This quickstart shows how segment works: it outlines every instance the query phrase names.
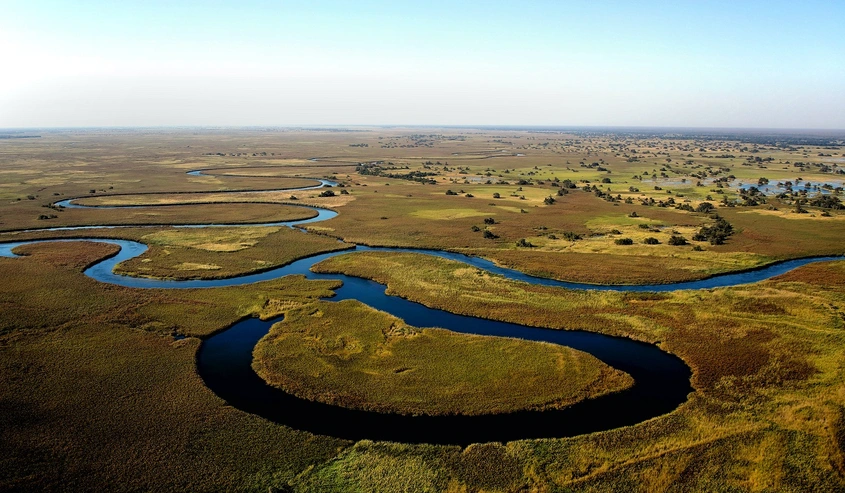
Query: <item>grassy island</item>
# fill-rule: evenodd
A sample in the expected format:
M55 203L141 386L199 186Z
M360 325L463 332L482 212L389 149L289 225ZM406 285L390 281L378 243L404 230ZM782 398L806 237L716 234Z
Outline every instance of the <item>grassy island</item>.
M460 334L440 329L422 329L405 325L402 320L353 300L337 302L319 302L290 311L255 348L253 367L266 381L291 393L310 399L354 408L404 414L482 414L562 407L585 399L626 388L634 382L628 375L606 365L591 355L564 346L513 339Z

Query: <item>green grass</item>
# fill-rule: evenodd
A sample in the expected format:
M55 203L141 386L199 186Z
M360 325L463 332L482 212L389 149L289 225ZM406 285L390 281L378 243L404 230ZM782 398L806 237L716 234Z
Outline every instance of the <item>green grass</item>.
M408 326L401 320L351 299L336 303L321 302L290 311L256 347L253 367L260 376L273 385L305 398L352 408L417 415L463 414L468 415L504 413L525 409L543 409L564 407L584 399L627 388L633 382L628 376L607 366L588 354L555 345L510 339L458 334L440 329L422 329Z
M521 487L554 484L559 487L600 491L643 484L658 491L673 486L691 490L735 488L798 491L811 487L825 491L839 490L843 453L841 392L845 391L845 377L840 366L845 354L845 295L845 262L810 265L768 282L726 289L653 294L643 293L580 292L534 286L484 274L457 262L417 255L364 252L337 257L318 264L321 271L336 271L386 282L390 293L450 311L553 328L580 329L630 337L654 343L684 359L693 368L694 395L676 411L635 426L566 440L516 442L506 446L507 454L522 465ZM358 460L362 455L376 461L375 446L347 450L344 460ZM429 456L423 448L409 447L406 453L415 458ZM733 477L726 478L717 471L731 470ZM330 474L330 465L314 475Z
M136 276L176 279L197 279L230 277L242 274L272 269L300 258L325 252L345 249L353 246L340 243L330 238L305 234L300 231L284 227L239 228L171 229L140 236L139 240L150 245L149 250L140 256L121 263L114 270L119 273Z

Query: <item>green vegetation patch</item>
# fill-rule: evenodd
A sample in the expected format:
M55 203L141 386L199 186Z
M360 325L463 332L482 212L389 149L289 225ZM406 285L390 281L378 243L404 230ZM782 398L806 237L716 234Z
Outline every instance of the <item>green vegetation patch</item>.
M329 237L307 234L295 229L274 227L234 227L230 228L195 228L167 229L142 236L139 240L150 245L150 249L140 256L126 261L116 266L115 271L122 274L142 277L184 279L205 278L222 278L271 269L294 261L301 258L320 253L351 248L352 245L340 243Z
M320 302L289 311L284 322L278 323L256 347L253 366L258 374L273 385L305 398L353 408L418 415L463 414L471 415L563 407L584 399L626 388L634 382L629 376L604 364L589 354L556 345L511 339L459 334L440 329L420 329L406 325L402 320L353 300L335 303Z

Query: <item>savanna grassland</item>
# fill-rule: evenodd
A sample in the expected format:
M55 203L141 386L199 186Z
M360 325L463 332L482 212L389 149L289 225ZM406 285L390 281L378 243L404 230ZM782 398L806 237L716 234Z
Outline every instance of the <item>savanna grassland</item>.
M568 438L477 444L466 447L342 440L291 429L235 409L205 387L195 368L200 341L248 316L287 316L256 349L254 367L271 383L312 398L352 407L409 413L479 413L562 405L629 385L629 377L578 351L544 344L454 334L434 328L418 328L357 302L326 302L340 283L292 276L240 287L178 290L134 289L99 283L81 274L86 266L115 253L116 247L92 242L22 245L19 258L0 258L0 444L0 490L285 491L843 491L845 475L845 261L812 264L765 282L710 290L645 293L574 291L510 281L454 261L409 253L364 252L338 256L317 265L318 270L371 278L388 285L387 292L446 311L558 330L587 330L656 344L690 365L694 391L677 410L632 426ZM148 244L148 252L116 267L121 274L177 279L229 277L273 268L303 257L360 244L449 250L474 255L536 275L589 283L632 284L686 281L798 257L845 254L845 205L841 204L845 169L845 139L835 134L691 133L582 130L361 127L349 129L48 130L37 138L0 140L0 242L45 238L125 238ZM317 205L339 213L332 220L302 225L309 233L264 223L313 217L314 211L300 205ZM120 228L48 231L44 228L90 225L127 226ZM290 191L330 178L335 188ZM209 223L248 225L196 229L170 226ZM71 198L95 208L63 208L56 203Z

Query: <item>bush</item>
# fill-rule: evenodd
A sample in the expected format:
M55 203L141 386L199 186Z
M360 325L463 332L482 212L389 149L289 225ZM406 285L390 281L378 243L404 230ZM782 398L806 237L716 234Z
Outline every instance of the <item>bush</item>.
M714 215L715 222L713 226L703 227L693 237L693 241L708 241L714 245L719 245L724 244L727 238L733 234L733 226L723 218L717 215Z
M712 204L708 202L702 202L696 207L695 212L703 213L707 213L711 212L714 208L713 204Z
M628 238L619 238L614 240L615 245L631 245L634 243L632 239Z
M526 247L530 248L535 246L534 245L526 240L527 239L522 238L516 242L516 246L519 247Z
M495 193L493 193L493 198L498 199L502 196L499 195L501 194L497 192Z
M332 190L325 190L318 195L321 197L333 197L335 196L335 192Z
M484 219L484 223L487 224L491 224L489 225L495 224L495 219L491 217L489 217Z
M655 245L660 243L658 239L653 237L649 237L644 240L645 245L646 244L651 245Z
M499 237L493 233L489 230L485 230L483 234L483 237L486 239L495 239Z
M675 235L674 235L669 238L668 244L674 246L680 246L685 245L687 244L687 240L683 236Z

